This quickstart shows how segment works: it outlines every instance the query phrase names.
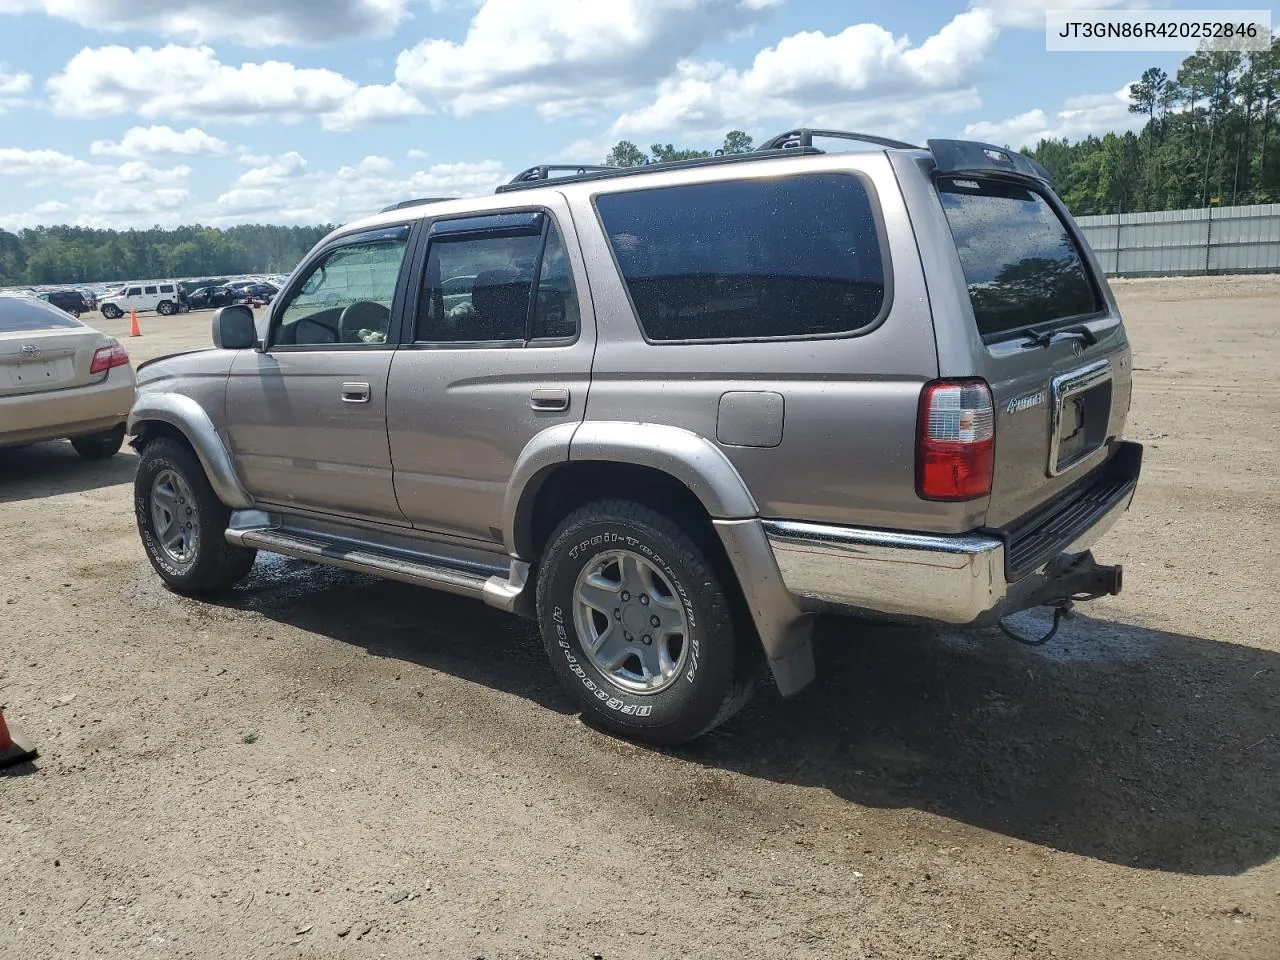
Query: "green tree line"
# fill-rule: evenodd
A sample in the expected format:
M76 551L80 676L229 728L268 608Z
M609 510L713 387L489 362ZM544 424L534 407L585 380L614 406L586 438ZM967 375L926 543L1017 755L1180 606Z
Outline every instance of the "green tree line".
M1086 138L1072 144L1065 139L1043 139L1029 153L1050 172L1056 188L1074 214L1080 215L1280 202L1280 135L1277 131L1277 94L1280 89L1280 46L1273 40L1268 50L1254 52L1201 50L1186 58L1172 77L1159 67L1148 68L1130 90L1130 111L1148 118L1140 131Z
M0 286L60 284L74 285L120 280L233 275L247 273L287 273L332 227L291 227L268 225L244 225L223 229L195 226L177 228L121 231L62 226L30 228L14 233L0 231Z

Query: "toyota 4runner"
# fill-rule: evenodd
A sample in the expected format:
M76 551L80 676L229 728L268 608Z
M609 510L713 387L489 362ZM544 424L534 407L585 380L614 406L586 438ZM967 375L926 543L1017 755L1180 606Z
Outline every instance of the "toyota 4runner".
M1089 549L1128 507L1140 472L1141 446L1120 439L1131 397L1131 354L1116 304L1094 257L1039 166L1015 152L968 141L930 140L926 148L858 134L798 129L751 153L627 169L534 167L490 196L402 204L334 231L304 259L268 311L256 320L245 306L223 308L213 321L214 348L144 364L129 429L141 454L135 493L137 523L150 561L172 590L194 596L227 589L247 574L258 549L461 594L538 621L553 670L588 716L624 735L657 742L681 742L712 729L739 709L766 667L783 696L799 692L815 675L810 639L814 615L828 611L979 627L1036 604L1057 606L1120 591L1121 569L1096 563ZM872 150L830 153L812 146L815 135L860 141Z

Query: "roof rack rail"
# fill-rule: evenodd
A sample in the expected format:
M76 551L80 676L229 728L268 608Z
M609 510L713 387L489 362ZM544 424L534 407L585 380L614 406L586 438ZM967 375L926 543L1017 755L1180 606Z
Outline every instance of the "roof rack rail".
M804 128L798 128L781 134L766 141L757 147L757 151L766 151L782 149L811 148L814 137L842 139L869 143L884 147L899 149L920 149L917 145L902 141L877 136L846 131Z
M444 197L430 197L402 201L388 206L379 211L381 213L391 212L397 210L427 204L439 202L456 198Z
M670 170L750 162L782 157L792 157L798 154L821 154L822 150L806 147L785 150L755 151L738 154L725 154L681 160L649 162L632 167L590 166L535 167L522 173L507 183L498 186L494 192L502 193L541 186L545 184L547 178L536 176L537 172L544 169L557 170L572 170L576 173L554 179L556 183L570 183L628 177Z
M559 172L572 171L572 175L579 175L611 171L618 168L602 165L564 164L545 164L529 168L516 175L508 184L527 183L550 180L552 173Z

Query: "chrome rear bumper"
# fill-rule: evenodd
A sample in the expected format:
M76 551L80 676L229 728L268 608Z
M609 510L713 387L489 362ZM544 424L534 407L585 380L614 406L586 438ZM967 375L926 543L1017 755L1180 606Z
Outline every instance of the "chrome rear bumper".
M909 533L766 519L762 524L787 590L807 608L832 609L967 625L1014 611L1042 580L1041 569L1011 584L1006 579L1005 546L1001 539L983 534L945 535ZM1131 490L1062 550L1072 553L1089 550L1130 506Z

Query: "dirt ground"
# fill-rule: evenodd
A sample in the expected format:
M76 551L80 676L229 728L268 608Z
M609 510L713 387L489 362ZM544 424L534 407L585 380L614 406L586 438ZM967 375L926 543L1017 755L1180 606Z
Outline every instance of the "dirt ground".
M65 443L6 454L0 469L0 699L43 756L0 782L0 957L140 957L751 958L1280 957L1280 632L1274 612L1280 569L1280 277L1127 282L1116 284L1135 347L1137 387L1128 433L1148 446L1143 481L1132 510L1098 549L1102 560L1126 564L1126 593L1092 605L1044 650L1020 649L997 633L933 632L834 620L822 626L817 685L791 702L765 691L729 726L687 748L666 752L632 746L581 724L554 683L532 626L473 602L263 556L249 582L219 606L167 594L143 558L130 511L131 454L97 465L79 462ZM142 319L144 337L126 342L136 360L208 342L209 315Z

